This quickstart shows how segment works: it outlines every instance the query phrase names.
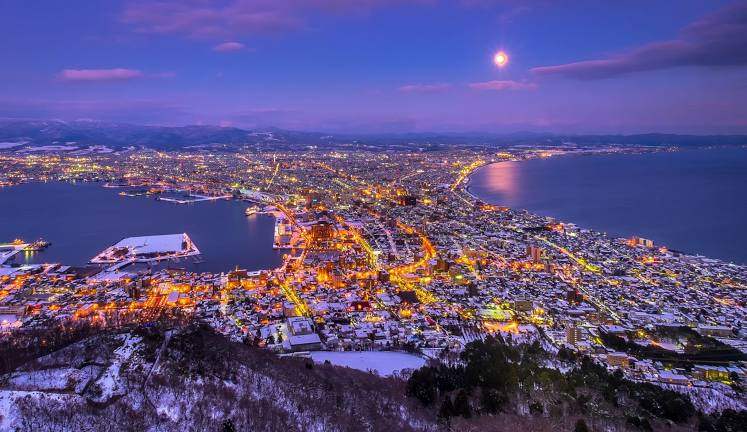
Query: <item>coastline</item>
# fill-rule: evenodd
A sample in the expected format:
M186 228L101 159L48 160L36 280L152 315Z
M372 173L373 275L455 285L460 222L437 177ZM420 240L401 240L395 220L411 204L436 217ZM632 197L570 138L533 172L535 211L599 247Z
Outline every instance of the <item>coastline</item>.
M17 205L24 217L6 213L2 237L32 239L40 237L54 241L51 250L32 255L30 260L17 262L22 265L27 264L58 263L64 266L85 266L91 264L91 259L118 241L128 237L161 235L165 233L186 232L200 249L200 255L160 260L161 265L183 267L190 271L212 273L228 273L238 266L253 271L271 271L282 266L281 252L273 248L273 229L276 217L273 213L261 212L254 222L244 215L247 203L242 199L209 200L191 205L175 205L167 201L150 199L146 197L124 197L119 195L116 188L107 187L104 181L52 181L48 182L28 181L14 186L25 188L13 193L14 188L0 189L0 193L11 193L7 197L11 205ZM86 222L73 215L75 204L67 204L64 197L83 192L81 211ZM48 225L32 221L43 218L47 204L57 209L57 223ZM154 217L139 222L127 222L121 226L117 221L132 212L136 214L145 212ZM89 227L97 212L115 216L100 219L108 222L86 229L72 222ZM27 205L23 195L42 193L35 200ZM228 218L227 224L213 224L215 218ZM25 218L25 224L19 219L18 225L12 224L16 218ZM109 266L113 263L99 263ZM54 197L50 202L47 197Z
M526 212L538 217L548 218L563 223L576 225L581 229L585 229L600 234L608 235L612 238L625 239L640 235L642 230L631 228L623 230L611 228L610 229L598 228L606 222L601 220L596 227L589 227L588 223L579 223L573 218L536 211L529 208L497 202L489 196L481 195L475 191L475 176L484 169L488 169L492 166L508 162L529 162L539 160L537 156L527 158L517 158L505 160L493 161L479 167L469 174L462 184L459 189L469 197L474 200L509 208L515 212ZM628 156L640 154L681 153L689 153L693 151L709 151L729 149L736 149L747 151L747 147L736 146L734 147L703 147L683 149L678 148L659 151L647 151L641 152L636 149L629 151L581 152L568 152L558 153L544 159L548 159L560 156ZM670 249L668 245L673 243L672 239L663 239L655 238L657 245L666 247L673 252L695 258L711 260L742 266L747 266L747 262L739 257L714 257L712 252L692 252L692 246L688 247L676 246Z

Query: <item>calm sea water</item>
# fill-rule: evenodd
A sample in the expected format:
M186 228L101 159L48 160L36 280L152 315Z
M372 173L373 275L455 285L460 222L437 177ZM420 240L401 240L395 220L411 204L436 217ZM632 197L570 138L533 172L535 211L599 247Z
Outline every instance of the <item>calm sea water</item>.
M53 243L48 249L32 254L17 254L15 263L57 262L69 265L83 265L99 252L125 237L147 235L169 234L186 232L202 252L202 263L192 264L192 258L171 265L201 271L217 272L230 270L237 266L251 270L274 268L282 262L280 253L272 249L274 221L272 217L263 215L245 216L246 203L230 201L201 202L185 205L162 202L146 197L125 197L117 195L120 189L108 189L96 184L32 183L0 189L0 243L19 238L30 241L42 238Z
M469 191L487 202L523 209L622 237L639 235L674 249L743 264L747 264L747 149L739 148L690 150L668 153L610 155L564 156L518 162L496 163L479 170L470 178Z

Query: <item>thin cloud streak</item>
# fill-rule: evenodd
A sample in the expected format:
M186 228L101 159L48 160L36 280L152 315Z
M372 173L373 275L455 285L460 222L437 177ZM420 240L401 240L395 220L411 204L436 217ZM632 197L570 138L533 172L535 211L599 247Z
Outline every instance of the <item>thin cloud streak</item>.
M404 93L438 93L446 91L452 88L451 84L443 83L438 83L436 84L411 84L402 86L398 88L398 91Z
M537 76L554 76L586 80L602 79L640 72L668 69L678 67L714 67L747 66L747 1L742 0L707 16L689 25L682 30L678 38L665 41L654 42L608 58L576 62L552 66L536 67L531 70Z
M364 13L373 9L389 5L416 4L433 4L436 0L239 0L232 0L221 2L212 2L200 0L162 0L158 1L134 1L127 3L121 16L121 22L133 26L136 32L155 34L176 34L200 38L211 38L240 35L276 33L301 29L307 26L307 16L316 12L322 12L330 14L350 13L355 14Z
M213 51L224 53L240 51L244 49L245 45L239 42L232 41L230 42L225 42L217 45L213 47Z
M475 90L486 91L499 91L510 90L514 91L521 90L534 90L538 87L535 83L527 82L522 82L510 80L493 80L493 81L470 83L468 87Z
M58 78L62 81L71 82L84 82L107 81L122 81L145 77L140 70L121 68L114 68L112 69L64 69L58 74Z

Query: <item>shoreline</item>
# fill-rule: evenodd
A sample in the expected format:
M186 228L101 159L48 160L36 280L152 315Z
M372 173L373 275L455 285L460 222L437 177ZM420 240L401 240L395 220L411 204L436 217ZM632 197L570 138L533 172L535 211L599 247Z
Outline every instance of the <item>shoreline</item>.
M533 157L495 161L487 163L479 167L469 174L458 188L473 200L508 208L514 212L525 212L541 218L550 218L555 221L576 226L581 229L604 235L614 239L625 239L639 235L634 232L620 233L606 231L577 225L574 221L557 216L538 213L529 209L510 206L504 204L491 202L475 193L472 189L474 182L473 176L479 171L495 165L507 162L525 162L540 159L547 159L558 156L624 156L646 154L671 153L680 153L686 151L700 151L726 149L741 149L747 151L747 147L711 147L651 149L644 149L648 151L637 151L640 149L632 149L625 151L560 152L548 157ZM701 260L710 260L740 266L747 266L747 262L742 263L734 258L715 258L710 255L697 253L676 248L670 248L666 245L657 243L657 247L665 247L670 251L685 256Z
M21 266L30 265L58 264L64 266L80 267L91 266L100 266L106 270L112 267L125 271L135 264L183 267L187 271L197 273L226 274L232 271L237 267L245 268L249 271L274 271L283 265L282 250L275 248L273 244L269 245L269 253L276 257L277 263L266 266L255 267L245 264L230 263L211 270L202 268L200 265L212 259L203 248L197 249L198 253L191 253L174 257L161 257L150 259L143 259L99 262L95 260L102 252L112 247L115 242L109 244L104 238L99 245L94 247L89 255L82 260L60 258L55 260L54 256L71 254L63 252L68 249L58 242L56 249L63 248L61 253L53 251L52 257L46 257L42 253L30 263L9 261L4 263L0 263L0 267L15 265ZM117 190L121 189L103 181L77 181L54 180L50 181L27 181L12 186L37 185L43 186L56 184L73 187L88 187L99 190L117 197ZM223 196L212 199L199 200L193 204L221 201L233 202L237 205L236 212L241 214L241 220L250 218L243 215L249 201L231 196ZM269 211L262 211L257 213L256 217L273 217L273 227L277 219L277 212ZM146 197L138 197L147 201L158 202L165 206L170 207L175 203L168 200L157 199L153 200ZM135 236L159 235L159 234L136 232L124 235L118 240ZM254 237L248 236L245 243L254 243ZM162 232L172 232L171 226L168 226ZM181 205L174 205L178 208L187 206ZM219 254L217 261L222 261ZM133 198L128 196L118 198ZM192 262L192 257L198 261ZM17 231L10 234L19 234ZM268 222L264 221L263 226Z

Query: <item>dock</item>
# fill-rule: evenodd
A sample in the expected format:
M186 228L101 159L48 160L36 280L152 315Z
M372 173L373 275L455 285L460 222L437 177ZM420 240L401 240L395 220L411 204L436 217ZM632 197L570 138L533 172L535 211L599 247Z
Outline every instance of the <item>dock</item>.
M0 244L0 265L4 264L20 252L26 250L33 245L30 243L9 243L5 244Z
M190 195L190 199L183 199L167 197L159 197L155 198L159 201L164 201L179 204L189 204L199 202L209 201L213 201L225 199L230 199L234 197L232 195L214 196Z

